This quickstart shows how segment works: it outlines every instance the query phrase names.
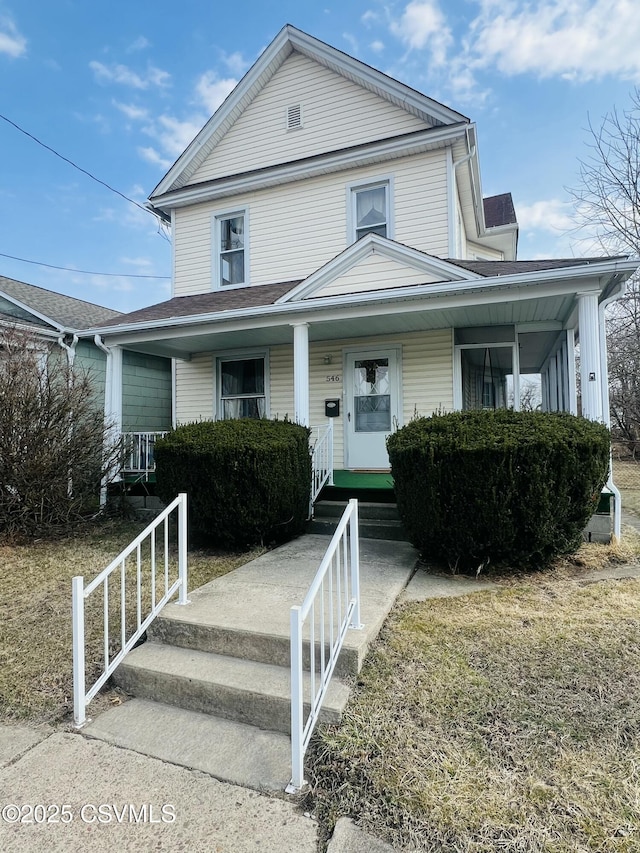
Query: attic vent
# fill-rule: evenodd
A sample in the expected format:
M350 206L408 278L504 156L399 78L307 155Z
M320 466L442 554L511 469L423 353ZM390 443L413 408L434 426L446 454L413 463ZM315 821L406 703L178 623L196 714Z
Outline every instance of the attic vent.
M303 128L302 117L302 108L301 104L289 105L286 110L286 125L288 130L295 129Z

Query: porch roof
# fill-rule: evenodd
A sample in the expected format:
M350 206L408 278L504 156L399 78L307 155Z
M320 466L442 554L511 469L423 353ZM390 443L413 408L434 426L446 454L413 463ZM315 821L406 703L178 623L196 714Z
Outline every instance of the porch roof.
M433 329L489 325L526 325L531 329L562 329L576 316L576 293L596 290L608 297L640 266L640 262L620 258L502 261L440 261L475 273L472 279L435 282L282 302L283 297L299 286L301 282L286 282L180 297L128 314L86 332L104 335L105 342L143 352L185 359L198 352L292 343L292 325L308 322L310 341L377 336Z

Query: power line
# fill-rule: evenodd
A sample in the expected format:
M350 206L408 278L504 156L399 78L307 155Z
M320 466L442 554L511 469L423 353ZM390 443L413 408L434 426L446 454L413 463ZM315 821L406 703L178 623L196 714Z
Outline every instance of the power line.
M82 270L60 266L50 264L21 258L0 252L1 257L29 264L36 265L53 269L71 272L78 274L114 277L144 279L170 280L170 276L147 275L141 274L113 273L108 273Z
M158 214L150 210L100 179L71 160L64 156L16 123L0 113L0 118L9 124L29 138L59 158L87 176L96 182L135 206L154 217L159 218Z

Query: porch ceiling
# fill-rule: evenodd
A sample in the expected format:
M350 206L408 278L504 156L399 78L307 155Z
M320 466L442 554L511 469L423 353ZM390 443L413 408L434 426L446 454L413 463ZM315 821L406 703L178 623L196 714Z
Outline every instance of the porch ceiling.
M509 301L494 301L478 304L436 306L433 301L426 303L404 303L403 310L397 310L399 306L380 306L376 313L370 304L360 312L352 310L349 316L335 316L335 311L315 312L305 316L292 316L284 314L236 323L234 329L223 323L201 326L195 325L144 332L139 335L114 336L107 343L120 343L128 349L167 357L186 358L193 354L251 347L265 347L293 343L292 323L308 322L310 342L392 335L437 329L492 325L555 323L564 324L576 304L573 293Z

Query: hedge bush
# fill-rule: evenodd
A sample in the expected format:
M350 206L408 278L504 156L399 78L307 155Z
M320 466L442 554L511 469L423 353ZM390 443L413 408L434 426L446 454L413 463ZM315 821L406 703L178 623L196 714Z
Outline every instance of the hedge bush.
M517 566L546 565L554 556L572 552L580 544L582 531L595 509L608 472L610 439L608 430L603 425L565 413L517 412L509 410L459 412L414 420L388 438L388 447L400 515L413 544L427 557L446 561L452 567L463 570L483 565L507 563Z
M286 421L240 419L193 423L179 427L157 442L155 452L158 496L169 502L181 491L187 492L189 499L189 526L191 534L225 547L240 547L284 541L302 532L307 518L311 484L311 465L308 428Z

